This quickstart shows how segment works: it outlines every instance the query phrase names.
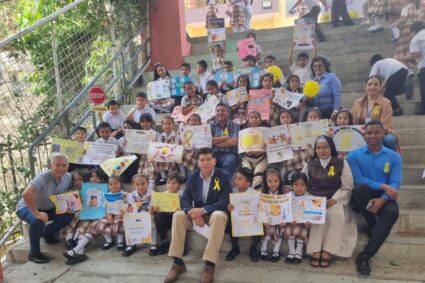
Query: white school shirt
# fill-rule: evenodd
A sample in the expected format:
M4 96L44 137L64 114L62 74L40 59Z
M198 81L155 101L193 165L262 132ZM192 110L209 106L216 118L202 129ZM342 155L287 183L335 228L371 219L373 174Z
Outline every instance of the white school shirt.
M395 59L391 58L386 58L384 59L379 61L375 63L372 67L369 77L375 75L382 77L385 81L394 74L401 69L408 69L406 65L405 65L401 62Z
M168 136L165 132L164 132L158 135L157 133L157 142L162 142L162 139L164 136L166 141L172 138L175 138L174 144L177 144L177 140L175 131L173 129Z
M294 62L293 63L291 67L290 65L290 70L292 74L297 75L300 79L300 83L301 87L303 87L307 81L311 80L312 78L311 70L310 66L310 62L303 68L299 66Z
M251 187L248 187L246 191L244 192L246 193L250 193L257 192L256 190ZM234 193L240 193L240 192L237 188L233 188L232 191Z
M420 60L418 65L418 69L425 68L425 30L422 30L414 36L410 43L410 53L420 52Z
M116 130L122 128L123 124L126 119L126 115L124 114L120 111L115 115L114 115L109 111L108 111L104 113L103 117L103 121L109 123L112 129Z
M147 113L151 114L152 117L155 122L156 115L155 110L146 104L144 108L140 109L134 108L135 110L133 114L133 120L138 123L139 123L140 119L140 116L145 113Z
M99 138L99 139L94 142L96 143L100 143L111 144L120 146L119 145L119 141L116 139L112 137L111 137L107 140L102 139L104 138Z
M199 76L199 85L198 87L200 92L202 89L202 93L205 94L207 93L206 85L209 80L215 80L213 75L210 72L206 71L204 73Z

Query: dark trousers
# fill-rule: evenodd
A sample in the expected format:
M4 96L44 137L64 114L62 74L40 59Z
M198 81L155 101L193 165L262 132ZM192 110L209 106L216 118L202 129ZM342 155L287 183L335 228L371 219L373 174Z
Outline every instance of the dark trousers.
M231 216L229 212L228 215L228 220L226 228L226 231L229 235L231 240L232 248L239 248L239 240L238 242L239 237L233 237L232 233ZM251 245L250 249L257 249L260 242L261 242L262 236L252 236L251 239Z
M376 215L370 213L367 209L368 202L374 198L378 198L382 196L382 191L375 190L366 185L356 185L352 192L352 204L355 210L359 211L367 221L369 230L369 241L362 251L370 256L374 256L385 241L390 233L393 226L397 221L399 213L399 208L397 202L393 201L388 201L384 204Z
M172 224L173 213L155 213L154 217L154 221L159 235L161 241L166 240L167 238L167 230L171 230Z
M419 77L419 81L421 97L421 103L422 111L425 111L425 68L421 68L420 70Z
M401 69L395 73L391 76L390 76L386 82L385 87L384 96L390 100L391 101L392 109L394 110L399 108L400 107L397 101L396 96L397 95L402 94L405 90L404 86L407 79L408 70L406 69Z
M31 210L25 207L16 212L17 216L23 221L29 224L30 250L30 254L33 255L40 253L40 238L44 236L52 237L56 235L62 228L64 228L70 224L74 217L74 214L61 214L59 215L55 213L55 209L44 211L48 216L49 221L53 221L51 224L47 225L41 220L35 217Z
M303 18L312 18L315 22L315 32L319 42L323 42L326 41L325 37L319 26L318 21L318 17L321 11L321 10L320 6L314 6L307 14L302 17Z
M333 0L332 4L331 11L332 24L335 26L339 26L339 21L341 16L345 25L354 25L354 23L348 12L346 2L346 0Z

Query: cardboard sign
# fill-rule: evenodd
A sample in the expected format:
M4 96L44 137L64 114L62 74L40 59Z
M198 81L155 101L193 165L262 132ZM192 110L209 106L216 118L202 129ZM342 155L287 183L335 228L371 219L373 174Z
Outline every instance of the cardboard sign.
M239 131L238 146L238 153L251 152L265 152L265 145L263 141L263 130L266 128L258 127L251 127L246 129Z
M297 107L304 96L302 93L297 93L291 92L283 88L280 88L275 90L275 94L272 100L272 102L286 109L291 109Z
M116 176L120 176L136 159L137 161L137 156L133 155L128 155L130 156L121 156L123 157L109 159L103 162L101 165L102 170L106 173L109 177L114 175Z
M150 213L145 211L140 211L142 212L125 213L124 218L124 228L125 232L126 244L129 245L142 244L151 243L152 239L152 219Z
M245 56L251 55L255 57L257 56L256 44L254 39L252 38L246 38L239 41L238 41L237 45L238 55L241 60L242 60L247 57Z
M262 89L258 90L250 90L249 94L250 94L249 100L248 103L248 109L247 113L249 113L253 111L258 111L261 115L261 119L264 121L268 121L270 118L270 111L271 107L270 100L272 94L272 90Z
M265 128L263 132L263 136L266 146L267 158L269 164L281 162L287 160L293 159L293 151L290 143L289 142L289 134L287 125L283 125L270 128Z
M316 138L322 135L326 135L326 131L328 127L328 120L326 119L317 121L298 123L289 125L290 137L291 135L292 148L295 150L305 149L309 148L313 148Z
M160 212L174 212L180 209L180 202L179 195L176 193L160 192L153 192L152 196L153 200L153 204L156 209L159 209Z
M230 204L234 205L233 206L233 210L231 212L232 234L233 237L240 237L262 235L264 234L263 227L262 223L259 222L259 203L261 194L258 192L254 193L232 193L229 195L230 199Z
M194 150L202 148L208 148L212 147L212 137L211 128L209 124L202 124L204 125L192 126L186 125L182 125L179 130L181 139L182 141L182 145L185 149L190 150Z
M259 221L263 223L267 223L271 225L278 225L284 223L292 222L293 217L292 216L292 209L291 205L292 201L292 193L287 193L289 194L279 195L261 194L261 197L259 205Z
M304 50L313 49L313 43L315 28L315 24L314 19L310 18L301 18L296 20L295 19L294 32L295 50Z
M103 218L105 215L105 210L104 203L105 201L104 194L108 192L108 185L104 183L99 184L95 183L83 183L81 191L82 204L82 208L80 212L80 220L95 220Z
M249 99L249 97L245 87L241 87L234 89L227 92L226 94L229 104L230 108L238 103L240 103L247 102Z
M304 223L308 222L314 224L324 224L326 216L326 197L306 196L295 196L292 201L294 202L292 206L293 210L293 221L296 221L298 223Z
M251 88L257 88L260 86L261 70L260 68L256 67L248 67L250 68L245 68L239 69L235 71L235 81L237 81L237 77L238 79L240 75L248 75L250 80Z

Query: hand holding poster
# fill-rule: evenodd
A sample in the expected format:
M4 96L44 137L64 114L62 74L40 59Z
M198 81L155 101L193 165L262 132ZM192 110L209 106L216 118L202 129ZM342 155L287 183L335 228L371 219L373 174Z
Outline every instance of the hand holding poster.
M292 197L292 193L281 195L277 195L261 194L261 197L259 205L259 221L262 223L266 223L272 225L278 225L282 223L292 222L293 217L292 216L292 209L291 205Z
M216 96L209 96L205 101L196 111L195 113L199 114L201 117L201 121L204 122L208 121L209 120L214 116L215 116L215 109L218 103L220 102Z
M293 159L293 151L291 146L289 143L289 134L287 125L280 125L282 126L277 126L270 128L265 128L263 132L263 137L266 144L267 159L269 164L274 163L281 162L286 160Z
M297 93L291 92L283 88L278 88L280 89L276 89L275 94L272 100L273 103L277 104L286 109L291 109L297 107L299 104L304 95L300 93Z
M78 164L82 164L84 156L84 144L80 144L78 141L74 140L69 140L57 138L52 138L52 143L51 152L59 152L65 154L68 158L70 163Z
M349 152L358 148L362 147L366 145L362 132L362 126L354 125L355 126L350 126L332 127L329 129L332 133L335 144L337 151L342 152Z
M104 194L105 200L105 206L106 212L107 214L120 215L121 213L122 206L123 202L123 195L122 191L117 193L106 193Z
M148 151L148 155L147 157L149 161L162 162L175 162L179 164L183 163L182 162L182 157L184 148L180 145L170 144L164 143L152 142L149 146Z
M229 104L230 108L231 107L239 103L247 102L249 98L248 94L246 90L246 87L240 87L235 89L234 89L227 92L226 94Z
M295 50L298 50L313 49L313 42L315 27L315 23L313 19L311 18L301 18L296 20L295 19L294 32Z
M154 100L161 99L170 98L171 94L170 85L170 80L156 80L158 81L149 82L146 89L147 89L148 99L149 100Z
M230 193L230 203L233 207L233 210L231 212L232 234L235 237L253 236L260 235L264 235L263 226L259 221L259 203L261 194L258 192L253 193Z
M103 163L105 161L116 157L116 152L118 148L118 146L113 144L102 143L90 142L86 142L86 154L84 155L83 164L99 165Z
M56 195L50 195L50 197L49 197L54 204L55 206L55 213L58 214L72 213L78 211L82 209L82 205L80 196L78 191L71 191L73 192L68 192Z
M157 209L161 212L174 212L180 209L180 203L179 194L175 193L161 192L153 192L152 196L155 209Z
M291 138L292 144L292 148L295 150L305 149L309 148L313 148L315 140L318 136L322 135L326 135L326 131L328 127L328 120L326 119L317 121L298 123L289 125L289 130Z
M188 150L194 150L207 147L212 147L212 137L211 128L209 124L204 124L196 126L189 126L185 125L180 127L179 131L182 142L183 147Z
M255 57L257 56L256 44L254 39L252 38L247 38L239 41L238 40L237 47L238 55L241 60L243 60L246 56L251 55Z
M240 131L239 130L238 147L238 153L251 152L265 152L265 145L263 139L263 127L251 127Z
M308 222L312 224L324 224L326 216L326 197L304 196L295 196L293 199L293 206L292 204L293 212L293 221L296 221L298 223L304 223Z
M108 192L108 185L104 183L99 184L97 183L83 183L81 191L82 204L82 208L80 212L80 220L94 220L103 218L105 215L104 198L104 194Z
M152 221L150 213L145 211L140 212L126 213L124 215L124 226L126 242L127 245L133 245L140 244L151 243L152 239Z
M272 90L265 89L262 89L258 90L250 90L249 95L250 93L250 97L248 103L248 109L247 113L249 113L253 111L258 111L261 115L261 119L264 121L268 121L270 118L270 107L271 109L270 99L272 95Z

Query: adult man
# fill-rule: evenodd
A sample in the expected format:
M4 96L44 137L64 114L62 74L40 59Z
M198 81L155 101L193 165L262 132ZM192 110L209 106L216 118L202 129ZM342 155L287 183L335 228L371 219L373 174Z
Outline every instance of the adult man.
M221 168L232 177L237 165L238 140L239 126L235 123L229 118L230 115L228 106L222 103L218 103L216 107L216 120L211 123L212 140L213 150L216 157L217 163L217 167Z
M225 228L227 223L227 207L231 190L230 176L222 170L215 168L216 162L213 151L209 148L203 148L198 151L198 165L199 169L189 175L184 192L181 198L181 205L182 211L174 212L172 224L172 239L170 247L169 256L173 257L174 262L164 281L166 283L175 282L178 278L180 274L186 271L185 265L182 259L186 234L187 230L192 229L194 224L203 228L207 223L210 227L210 236L203 257L205 264L201 282L205 283L213 281L215 267L219 254L219 250L223 240Z
M53 153L51 157L51 163L50 170L45 171L36 176L29 184L23 192L22 197L18 203L16 209L16 213L19 218L29 224L30 249L29 260L38 263L45 263L49 262L49 258L40 252L40 238L44 237L46 244L54 244L60 242L54 237L58 232L69 224L73 218L73 214L63 214L59 215L55 213L55 208L49 196L63 193L72 188L72 179L71 174L67 172L68 168L68 159L66 155L59 153ZM47 221L52 221L50 225L46 225Z
M383 146L383 139L385 134L383 124L379 121L371 121L365 125L365 134L366 146L350 152L347 158L349 164L352 170L355 186L352 192L352 203L355 209L362 213L368 223L369 233L369 241L363 250L356 259L357 271L363 275L369 275L371 271L370 260L378 251L391 231L392 227L398 219L399 209L397 202L398 191L402 180L402 162L399 154L392 150Z

